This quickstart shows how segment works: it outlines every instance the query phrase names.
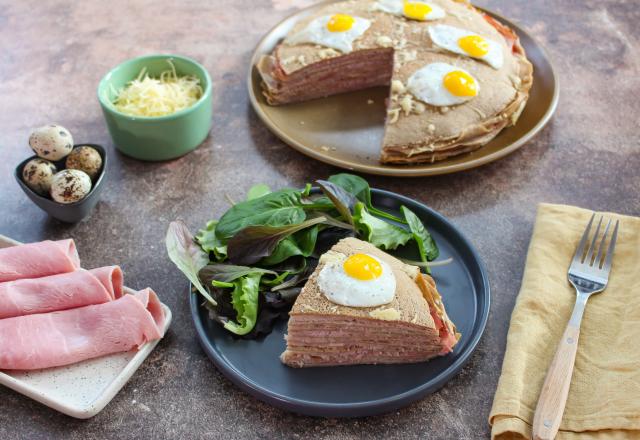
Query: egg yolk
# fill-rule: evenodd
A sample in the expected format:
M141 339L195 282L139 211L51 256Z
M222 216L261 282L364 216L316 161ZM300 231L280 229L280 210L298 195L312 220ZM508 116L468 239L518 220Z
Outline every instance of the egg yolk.
M347 31L351 29L353 25L355 20L352 16L344 14L334 14L330 19L327 24L327 29L331 32L343 32Z
M474 79L470 75L465 72L456 70L458 71L451 71L444 76L443 82L446 89L455 96L464 97L471 97L477 95L477 85Z
M485 39L480 36L476 35L470 35L461 38L458 40L458 44L461 49L468 54L473 57L481 57L487 54L489 50L489 44Z
M366 281L375 279L381 276L383 269L380 263L374 258L365 254L354 254L346 259L343 265L343 267L347 275L358 280Z
M421 21L426 20L427 15L432 12L432 8L428 4L417 2L413 2L405 1L403 8L403 14L408 18Z

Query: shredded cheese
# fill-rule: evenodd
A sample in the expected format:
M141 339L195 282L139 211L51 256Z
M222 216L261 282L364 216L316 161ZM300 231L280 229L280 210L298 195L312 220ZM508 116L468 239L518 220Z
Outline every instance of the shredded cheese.
M197 102L203 94L203 90L197 77L191 75L183 76L178 76L174 64L169 60L170 69L162 72L159 78L153 78L148 75L146 68L142 69L137 78L131 81L123 88L117 91L114 105L117 110L127 115L153 117L168 115L187 108Z

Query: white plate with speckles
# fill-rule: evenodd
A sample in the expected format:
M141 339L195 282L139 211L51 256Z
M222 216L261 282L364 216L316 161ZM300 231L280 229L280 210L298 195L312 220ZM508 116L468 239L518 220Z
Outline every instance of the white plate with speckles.
M12 389L60 412L79 419L85 419L95 416L105 407L128 381L156 346L160 340L145 343L137 350L109 355L62 367L27 371L0 371L0 384ZM172 318L171 310L165 305L161 304L165 315L164 333L168 328ZM21 244L21 243L0 235L0 248ZM125 287L126 293L135 293L132 289Z

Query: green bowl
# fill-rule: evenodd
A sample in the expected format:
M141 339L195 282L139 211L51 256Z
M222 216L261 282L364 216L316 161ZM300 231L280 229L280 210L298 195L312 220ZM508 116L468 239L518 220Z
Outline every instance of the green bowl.
M212 117L211 78L204 67L192 59L175 55L150 55L129 60L117 66L104 76L98 87L98 97L110 133L116 147L123 153L134 158L151 161L167 160L179 157L193 150L204 141L210 131ZM199 78L203 91L201 98L190 107L169 115L156 117L131 116L116 110L113 104L116 96L116 92L137 76L143 68L146 68L150 76L157 76L171 67L166 60L171 60L175 67L178 75L193 75Z

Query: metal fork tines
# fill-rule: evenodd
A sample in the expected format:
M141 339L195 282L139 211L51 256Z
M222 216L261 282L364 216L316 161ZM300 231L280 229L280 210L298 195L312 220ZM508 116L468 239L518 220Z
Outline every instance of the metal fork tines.
M603 233L600 239L598 240L604 217L601 215L591 241L589 239L590 233L595 216L595 212L591 218L579 243L569 269L568 274L569 280L574 287L581 293L595 293L604 290L607 284L616 242L619 224L619 221L616 221L608 246L605 252L605 246L610 228L612 224L612 220L608 219Z

